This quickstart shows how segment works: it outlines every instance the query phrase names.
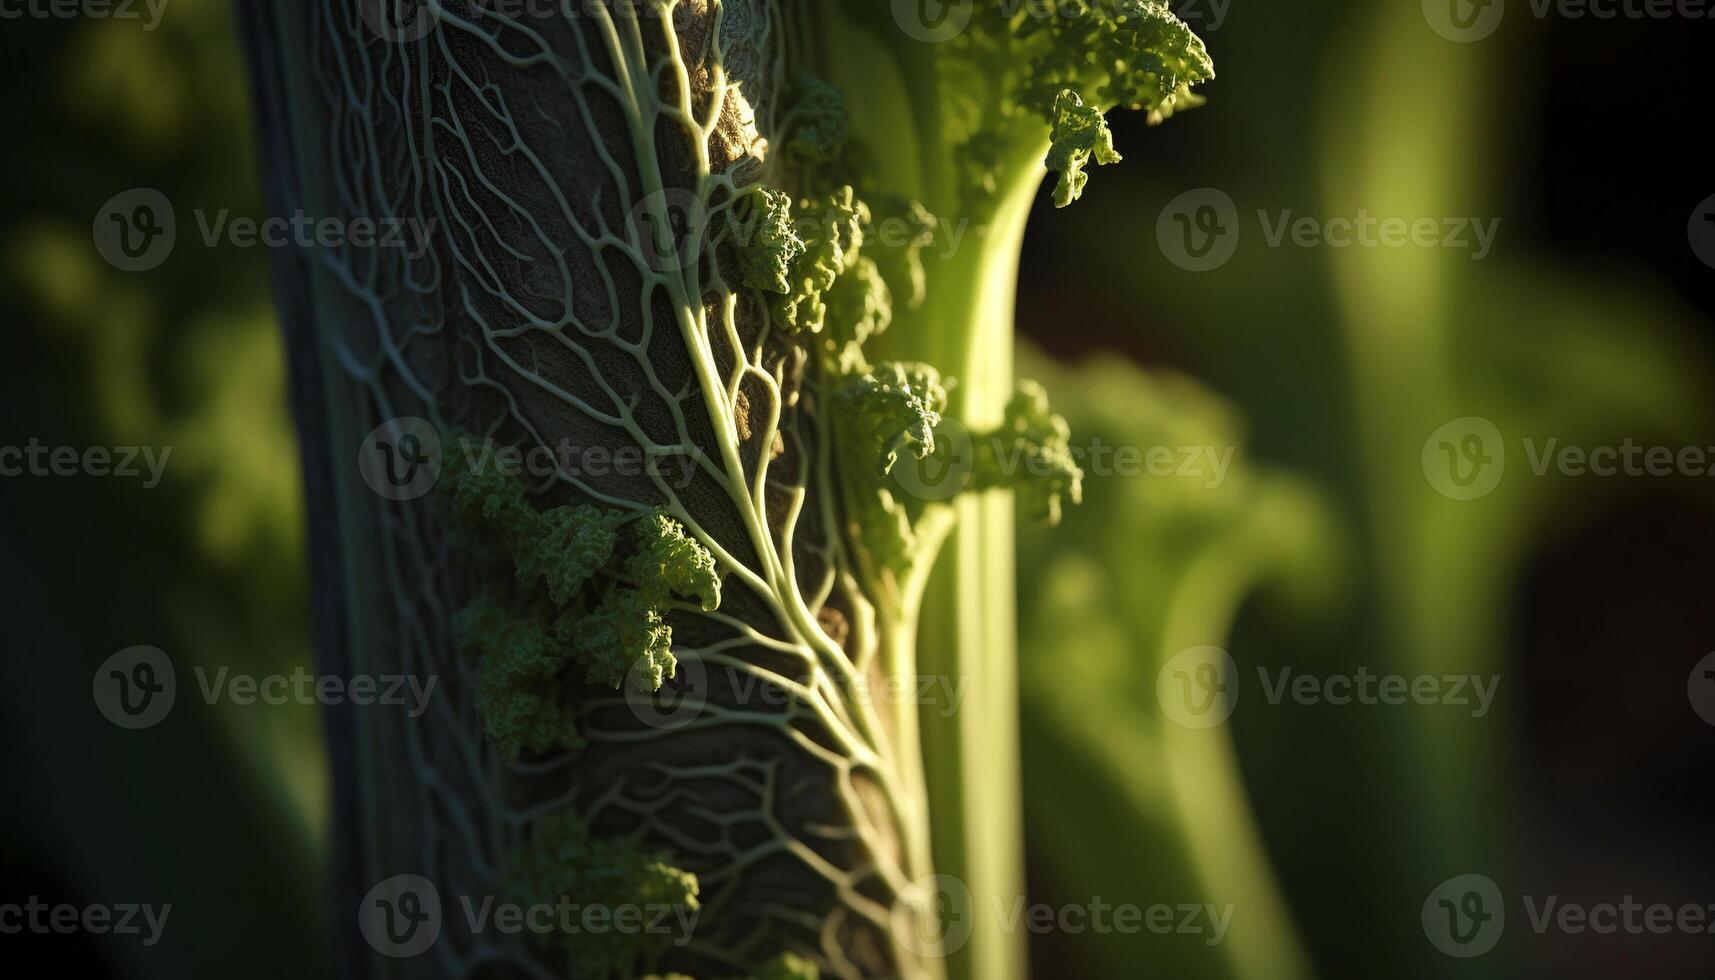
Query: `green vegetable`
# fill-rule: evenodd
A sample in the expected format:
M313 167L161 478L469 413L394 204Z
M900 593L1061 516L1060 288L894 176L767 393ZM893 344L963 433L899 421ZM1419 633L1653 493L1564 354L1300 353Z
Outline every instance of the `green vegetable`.
M465 895L507 879L532 896L581 889L610 903L669 893L698 903L697 927L679 943L564 946L577 975L1016 977L1023 969L1022 941L982 914L964 946L937 947L943 911L918 883L939 872L963 881L982 904L1021 895L1010 591L1012 494L1048 523L1079 497L1082 475L1044 389L1012 378L1011 301L1023 221L1046 167L1058 173L1057 204L1081 194L1089 165L1117 161L1102 113L1126 105L1158 119L1196 102L1189 87L1212 76L1202 45L1162 4L1147 1L974 7L962 32L928 43L895 6L870 0L589 3L546 14L433 4L411 31L368 25L349 3L315 0L258 14L280 58L294 193L313 214L438 221L427 253L330 248L305 268L299 333L327 394L335 443L398 414L430 419L448 449L441 489L431 503L349 491L342 565L366 591L353 616L354 647L455 677L452 703L414 728L376 733L366 824L422 840L445 890ZM871 692L925 674L976 682L957 717L919 717L916 704L880 704ZM483 934L471 957L539 962L543 949Z

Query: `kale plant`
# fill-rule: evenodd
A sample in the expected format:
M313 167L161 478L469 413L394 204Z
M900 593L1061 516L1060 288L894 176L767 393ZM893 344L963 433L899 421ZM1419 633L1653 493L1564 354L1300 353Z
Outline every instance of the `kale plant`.
M1047 522L1079 497L1080 474L1043 390L1012 378L1011 308L1024 220L1045 171L1062 207L1081 196L1092 166L1118 160L1103 113L1126 106L1157 120L1196 103L1190 87L1213 76L1201 42L1156 0L1067 0L943 5L932 23L914 3L873 0L245 0L274 207L282 213L433 228L426 250L348 245L290 255L278 268L313 515L320 641L333 670L439 674L445 694L418 720L352 712L334 717L341 881L355 894L388 874L424 874L456 920L459 895L694 911L685 929L515 937L448 923L431 949L403 966L409 976L1008 977L1022 972L1022 944L986 915L991 896L1021 895L1011 541L1014 496ZM432 493L377 492L360 477L370 452L440 471ZM970 682L958 712L921 711L909 693L922 675Z

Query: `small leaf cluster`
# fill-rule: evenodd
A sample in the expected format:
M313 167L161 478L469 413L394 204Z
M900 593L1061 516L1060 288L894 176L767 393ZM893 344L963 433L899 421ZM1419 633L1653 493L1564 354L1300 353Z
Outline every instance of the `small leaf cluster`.
M540 509L529 499L519 478L476 463L466 454L451 455L447 477L450 516L468 555L484 568L511 566L512 576L495 576L453 619L456 647L478 660L477 706L489 737L509 763L522 753L577 748L581 743L563 704L569 669L581 668L581 681L617 689L628 680L637 691L654 691L677 672L667 611L676 598L695 599L706 612L720 606L722 584L713 555L670 516L660 512L637 513L578 503Z

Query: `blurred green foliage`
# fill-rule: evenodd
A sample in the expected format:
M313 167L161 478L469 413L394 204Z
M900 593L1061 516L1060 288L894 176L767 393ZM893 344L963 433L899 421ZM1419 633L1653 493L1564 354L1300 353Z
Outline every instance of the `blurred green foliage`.
M1594 277L1534 253L1517 229L1482 263L1448 249L1266 248L1252 216L1260 209L1315 215L1499 216L1517 222L1502 183L1510 169L1509 46L1448 44L1426 29L1415 5L1362 5L1307 30L1301 8L1253 9L1211 45L1224 70L1207 117L1186 119L1191 138L1215 147L1211 171L1133 180L1060 217L1071 253L1043 275L1097 272L1113 289L1102 305L1143 320L1154 346L1205 374L1232 403L1171 375L1143 374L1102 359L1071 372L1040 366L1075 432L1144 447L1231 443L1244 418L1266 470L1242 458L1232 468L1241 485L1211 488L1166 477L1087 483L1087 505L1056 534L1024 529L1020 564L1026 797L1034 885L1049 904L1112 901L1235 903L1234 927L1218 948L1186 935L1083 936L1040 941L1038 953L1087 973L1226 977L1519 975L1515 946L1472 961L1451 961L1426 943L1417 909L1436 883L1477 868L1506 883L1515 861L1519 665L1512 658L1516 584L1534 550L1625 496L1677 498L1707 515L1711 501L1694 476L1652 484L1533 475L1520 440L1707 446L1712 427L1710 356L1694 315L1632 268ZM1154 697L1157 667L1179 651L1202 644L1228 649L1253 705L1262 701L1255 668L1291 666L1310 672L1501 675L1501 705L1483 719L1425 710L1237 709L1229 724L1199 732L1171 724ZM1213 184L1238 202L1241 242L1232 260L1212 273L1184 273L1151 251L1111 248L1113 214L1152 216L1182 189ZM1477 502L1446 499L1426 480L1419 453L1439 424L1473 414L1495 422L1513 455L1498 489ZM1287 604L1319 615L1305 619L1246 613L1248 594L1272 582L1299 598L1338 601ZM1314 480L1312 489L1280 476L1282 470Z
M117 20L7 21L0 70L13 97L8 113L10 179L0 183L0 306L15 344L1 384L5 445L142 446L169 453L159 487L116 478L7 480L0 487L0 552L10 581L4 614L18 626L12 675L0 700L0 725L18 788L0 807L0 863L22 884L76 902L150 901L176 903L162 945L146 952L116 936L100 942L101 956L116 973L140 976L217 976L246 961L258 975L301 976L325 972L320 922L327 767L315 710L296 704L261 709L204 703L193 667L257 674L285 672L311 661L296 442L287 412L285 364L262 251L204 246L194 211L262 214L246 84L229 5L221 0L175 0L155 31ZM124 732L103 722L88 698L94 667L114 652L142 642L162 647L178 665L178 697L169 720L145 733ZM137 185L159 188L180 215L177 251L165 265L143 276L115 270L92 248L91 223L107 198ZM252 954L258 941L288 949L260 961Z

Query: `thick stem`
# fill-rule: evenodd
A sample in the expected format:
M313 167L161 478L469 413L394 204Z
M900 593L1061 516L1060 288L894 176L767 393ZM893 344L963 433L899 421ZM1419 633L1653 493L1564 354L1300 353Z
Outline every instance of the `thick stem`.
M955 882L952 911L962 922L946 924L949 977L1014 980L1025 973L1026 953L1021 935L1005 933L1002 912L1024 897L1018 730L1013 499L1009 493L964 493L951 502L956 521L926 582L906 586L905 608L920 608L916 672L957 693L954 704L917 704L934 871ZM990 132L1013 134L1002 155L1000 188L988 197L962 184L956 161L962 150L951 143L942 117L935 45L877 45L862 32L839 28L839 13L824 9L825 27L843 39L827 50L827 77L845 92L854 137L879 151L871 188L921 202L941 221L940 235L922 253L927 288L920 308L896 305L892 327L869 345L870 358L926 362L954 380L943 433L966 464L975 448L960 433L991 431L1000 424L1013 389L1014 301L1024 227L1043 173L1046 134L1011 120L991 119ZM902 616L900 628L909 630L912 617Z
M957 522L926 585L918 634L918 673L961 694L955 704L926 703L918 707L936 872L958 880L969 892L971 908L960 910L971 929L969 941L949 953L950 976L1008 979L1022 975L1026 957L1021 935L1004 933L1000 910L1023 897L1021 799L1019 790L1013 500L1009 493L964 494L954 500ZM989 224L970 233L961 250L931 265L928 301L885 336L884 356L927 360L956 378L948 413L976 432L997 426L1013 389L1013 313L1018 261L1025 221L1040 178L1039 168L1024 171L1003 195Z

